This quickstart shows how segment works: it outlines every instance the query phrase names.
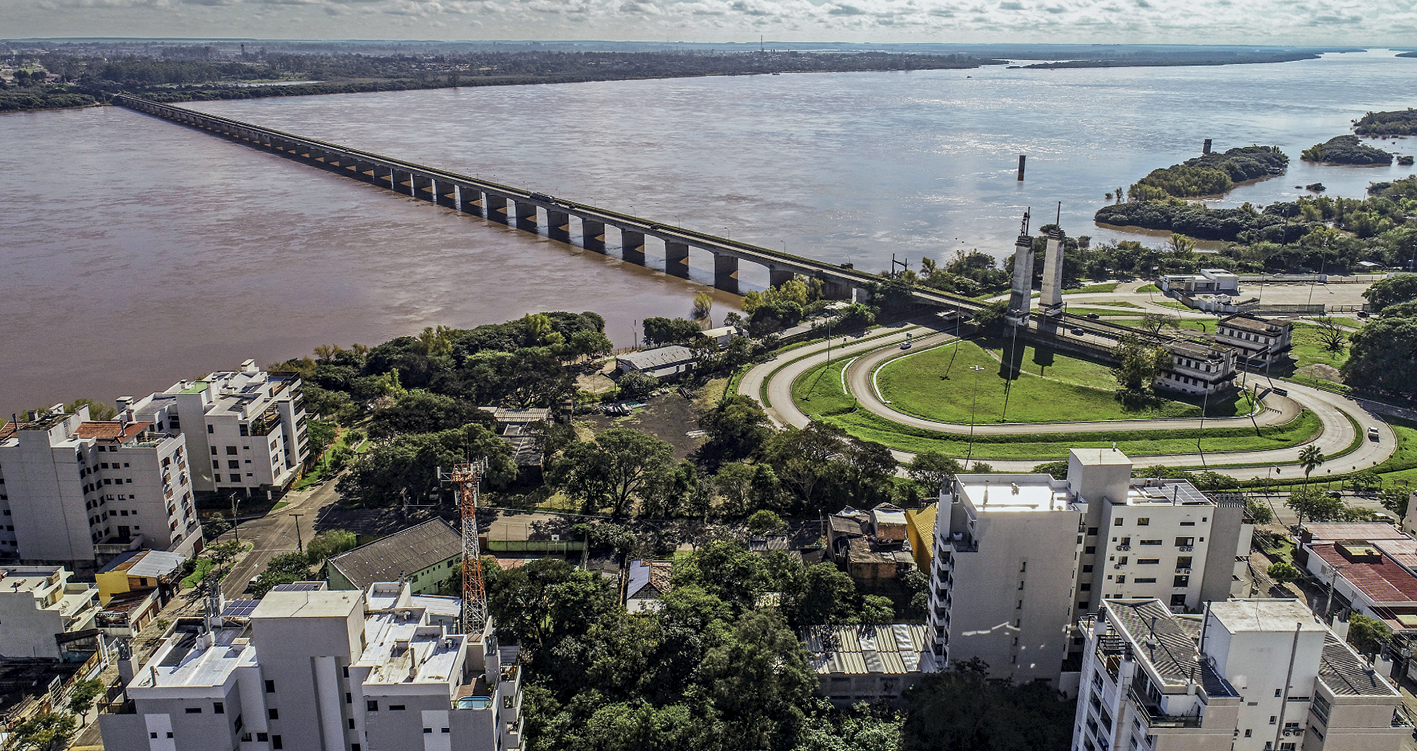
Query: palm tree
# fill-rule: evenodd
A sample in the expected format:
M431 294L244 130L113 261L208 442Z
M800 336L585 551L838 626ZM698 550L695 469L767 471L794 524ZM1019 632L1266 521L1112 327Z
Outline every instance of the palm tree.
M1313 470L1324 463L1325 457L1323 453L1316 445L1310 444L1300 451L1298 460L1304 471L1306 488L1309 476Z

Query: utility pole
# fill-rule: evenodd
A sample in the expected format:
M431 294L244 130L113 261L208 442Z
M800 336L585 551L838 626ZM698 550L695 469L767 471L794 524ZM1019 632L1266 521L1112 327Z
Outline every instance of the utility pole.
M1016 355L1016 340L1018 327L1012 327L1012 339L1010 348L1009 357L1005 362L1006 373L1005 394L1005 400L1001 414L1000 421L1004 423L1011 390L1012 383L1015 378L1015 369L1012 363Z
M975 418L975 411L977 407L978 373L984 370L983 366L973 365L968 368L975 372L973 395L973 400L971 412L970 430L967 457L964 468L968 469L969 463L972 457L972 444L974 432Z
M291 516L295 518L295 529L297 536L298 551L303 555L303 541L301 535L299 523L299 518L305 514L300 513L292 513Z
M239 536L238 511L239 502L236 497L235 493L231 494L232 510L232 525L234 537L238 550L240 549Z

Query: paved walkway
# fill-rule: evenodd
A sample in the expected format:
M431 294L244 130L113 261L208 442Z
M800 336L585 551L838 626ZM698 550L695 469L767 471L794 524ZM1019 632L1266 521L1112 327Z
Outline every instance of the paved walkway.
M1303 406L1319 416L1324 430L1313 442L1329 457L1344 451L1357 437L1348 416L1355 418L1365 433L1368 427L1378 427L1379 441L1364 440L1354 452L1331 461L1314 472L1314 478L1373 466L1390 457L1396 448L1396 436L1386 422L1351 399L1306 386L1283 381L1289 399L1272 394L1265 399L1266 406L1278 409L1255 421L1270 424L1281 423ZM933 330L938 319L924 318L873 330L868 342L840 336L832 339L831 361L851 360L844 374L848 387L862 407L902 424L958 435L968 435L970 426L929 421L891 410L877 395L869 380L878 364L901 354L899 347L908 331L914 335L912 348L949 342L953 335ZM792 400L791 387L797 377L828 360L826 341L793 350L751 369L740 382L739 392L761 402L764 391L771 406L763 405L770 418L779 426L805 427L813 419ZM1242 464L1258 466L1215 469L1219 473L1242 479L1264 476L1272 465L1280 476L1303 473L1296 460L1300 447L1271 450L1223 453L1198 453L1137 457L1138 464L1189 467ZM1200 419L1163 419L1109 422L975 425L975 434L1013 435L1095 431L1105 440L1107 432L1125 430L1163 430L1199 428ZM1024 460L986 460L999 472L1027 471L1044 459ZM1204 420L1207 427L1250 425L1250 418L1217 418ZM912 460L913 453L892 451L900 462Z

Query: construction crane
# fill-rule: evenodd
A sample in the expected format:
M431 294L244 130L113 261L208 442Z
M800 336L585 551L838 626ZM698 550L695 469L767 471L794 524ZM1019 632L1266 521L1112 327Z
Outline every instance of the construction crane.
M476 516L480 480L488 465L485 458L478 461L456 464L446 479L455 486L460 507L462 544L462 598L461 629L464 634L479 634L487 623L488 618L485 583L482 569L478 535L479 531Z

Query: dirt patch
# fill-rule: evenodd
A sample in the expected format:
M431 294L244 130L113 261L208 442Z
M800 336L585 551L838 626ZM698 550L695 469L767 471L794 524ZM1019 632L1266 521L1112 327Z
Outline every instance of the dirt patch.
M1296 374L1302 376L1337 383L1342 383L1343 379L1339 370L1327 364L1321 363L1316 363L1297 369Z
M692 401L674 392L651 398L645 407L636 410L629 416L592 415L583 420L596 432L611 428L632 428L656 437L668 443L673 447L676 460L685 459L705 442L705 438L697 434L698 425L696 412ZM697 435L690 436L691 431Z
M615 369L615 363L613 359L606 362L599 368L590 372L578 374L576 380L577 388L588 393L605 393L614 387L614 381L608 376Z

